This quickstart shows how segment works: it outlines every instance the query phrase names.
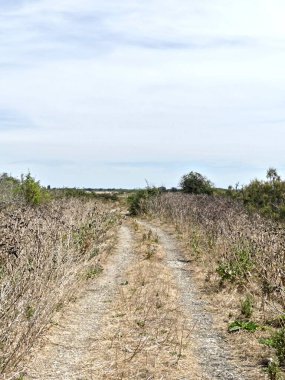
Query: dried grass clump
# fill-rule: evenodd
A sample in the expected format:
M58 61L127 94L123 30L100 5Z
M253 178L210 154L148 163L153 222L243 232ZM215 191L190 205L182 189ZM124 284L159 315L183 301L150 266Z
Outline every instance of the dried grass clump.
M91 264L96 264L102 252L107 249L111 241L112 232L117 223L117 216L108 209L107 204L103 205L94 201L87 201L75 199L66 200L62 199L36 208L25 206L7 205L0 210L0 300L0 373L6 375L14 370L24 354L29 350L37 337L47 325L53 313L59 309L67 298L74 294L80 281L86 281L86 276L82 275Z
M222 197L201 196L184 194L164 194L160 196L151 198L148 202L148 213L169 222L175 226L178 233L182 234L183 240L186 241L193 255L203 261L210 271L223 282L234 283L250 291L260 299L265 318L282 314L285 306L285 232L284 225L263 218L257 214L248 213L242 205L230 199Z

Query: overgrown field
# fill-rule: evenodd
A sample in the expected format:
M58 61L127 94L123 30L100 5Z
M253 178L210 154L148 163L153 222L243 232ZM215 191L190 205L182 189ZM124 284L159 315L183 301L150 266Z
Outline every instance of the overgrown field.
M205 283L218 291L225 288L234 289L241 299L240 314L229 328L235 331L246 329L253 331L261 326L271 334L268 340L264 342L274 348L277 356L277 364L283 366L285 362L285 316L284 312L285 300L285 225L264 218L254 213L247 212L242 204L225 197L218 197L204 195L174 194L167 193L147 199L147 212L152 216L165 221L175 226L176 231L187 246L188 250L196 261L203 267L205 274Z
M53 314L61 308L65 302L72 300L76 296L79 283L86 281L101 271L100 261L110 250L114 242L115 230L119 220L117 213L112 210L112 204L104 203L100 201L79 199L59 199L34 207L29 205L10 203L2 204L0 211L0 374L12 373L23 356L32 346L35 339L49 323Z

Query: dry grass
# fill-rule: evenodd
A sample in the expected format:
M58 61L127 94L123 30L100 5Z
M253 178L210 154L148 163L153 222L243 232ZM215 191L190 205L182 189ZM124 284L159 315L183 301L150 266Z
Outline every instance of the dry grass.
M269 379L266 370L266 361L274 356L273 350L260 343L259 340L263 338L267 338L270 334L268 330L258 330L254 333L243 331L242 330L236 333L228 334L228 325L235 320L244 320L245 318L241 313L241 303L245 298L246 290L242 291L234 288L225 288L218 291L207 291L211 285L204 286L205 272L201 273L196 267L195 274L195 279L201 288L202 298L208 305L207 310L213 317L215 328L222 332L225 339L230 345L231 351L237 365L246 368L248 379L254 380ZM253 316L249 319L256 321L263 320L254 306Z
M23 357L32 346L35 340L47 325L52 315L61 308L69 298L73 298L77 291L79 283L86 280L86 273L98 263L103 252L108 250L113 232L118 220L115 213L110 212L110 207L94 201L74 200L54 201L47 205L37 208L8 205L0 210L0 332L0 373L6 378L14 378L12 374Z
M93 355L97 361L92 363L93 373L92 379L180 379L187 378L199 379L199 370L191 351L191 334L192 328L189 321L185 320L179 304L179 295L170 271L163 261L164 254L157 237L151 231L143 229L135 224L137 246L135 251L138 255L136 262L126 273L122 282L120 292L110 314L104 320L105 329L101 337L93 346Z
M282 314L285 306L285 231L284 226L264 219L256 214L252 215L248 214L242 206L228 199L224 198L178 194L167 194L160 197L153 198L148 205L150 214L174 225L177 233L194 259L208 269L207 280L213 287L214 283L217 287L234 285L243 291L246 290L252 293L256 298L263 315L264 320ZM221 270L219 275L217 269Z
M285 269L285 231L283 226L265 219L257 215L248 214L242 206L224 198L218 198L177 194L168 194L152 199L149 204L149 214L165 222L172 227L188 257L191 257L193 274L203 296L209 305L209 310L214 316L216 326L222 331L231 345L237 359L248 364L248 374L251 379L264 379L268 378L261 363L274 356L274 351L258 342L260 338L269 337L275 328L267 321L273 321L284 315L285 299L284 277ZM244 331L233 334L228 334L227 329L230 322L247 319L253 320L263 327L254 334ZM251 295L253 302L252 315L246 318L241 312L241 305L247 295ZM243 252L248 259L245 264L241 263L240 256ZM238 270L232 277L230 270ZM216 272L221 268L225 268L225 272Z

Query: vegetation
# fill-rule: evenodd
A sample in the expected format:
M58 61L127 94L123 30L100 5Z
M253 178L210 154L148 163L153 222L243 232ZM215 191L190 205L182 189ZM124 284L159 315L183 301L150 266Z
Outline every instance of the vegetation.
M148 214L173 225L192 256L205 270L207 285L218 291L226 289L239 295L236 315L227 322L228 332L260 332L263 325L269 326L271 336L262 341L275 352L275 358L267 367L271 379L280 379L285 362L285 326L284 319L285 297L285 231L284 227L285 213L285 183L274 168L269 168L265 181L255 179L242 188L215 189L211 181L199 173L193 171L181 177L180 186L181 190L149 187L128 193L127 202L130 215ZM118 223L118 214L111 210L112 204L121 198L120 192L98 192L91 189L52 189L43 187L30 173L17 179L5 173L0 176L0 223L1 227L0 250L0 373L6 373L14 367L31 346L34 338L55 312L78 286L79 282L96 278L104 270L99 261L108 246L112 245L112 234ZM149 269L157 259L158 237L149 231L142 236L145 251L143 257ZM137 326L144 328L139 318ZM10 320L16 321L11 325Z
M55 188L51 189L50 186L46 187L41 186L40 181L38 181L29 173L21 176L21 179L14 178L6 173L0 174L0 207L1 205L13 204L37 206L46 203L52 199L66 199L68 198L73 199L75 198L82 199L110 201L117 201L120 195L131 191L117 190L110 190L98 189L100 190L92 189L66 188L59 189Z
M273 334L270 340L270 344L269 345L274 348L275 348L278 361L281 366L284 366L285 362L285 328L281 328L281 329L277 331L274 333Z
M236 332L242 330L248 331L251 332L255 332L259 327L255 322L251 321L235 321L231 323L230 322L228 329L229 332Z
M241 189L229 187L227 194L233 198L242 201L249 211L258 211L261 215L279 220L285 220L285 183L278 174L276 169L270 167L267 171L266 180L264 181L256 179L252 180L249 184L241 188Z
M23 176L19 185L19 186L16 191L18 192L26 203L33 206L37 206L43 203L44 203L50 199L50 196L48 192L42 186L41 188L40 182L35 180L31 175L29 172L27 175Z
M1 233L0 242L0 377L11 373L24 354L29 351L36 337L50 321L53 315L70 297L74 297L81 281L98 276L102 270L99 262L103 255L107 255L114 242L115 231L119 221L119 214L113 210L113 203L103 202L97 197L70 196L66 197L62 194L58 196L44 188L29 174L22 176L20 181L6 174L2 174L0 178L0 192L1 196L0 219Z
M284 377L281 371L279 364L275 361L271 361L268 365L268 371L269 379L272 380L284 380Z
M0 205L4 205L8 203L14 202L14 203L19 200L17 194L17 190L19 186L20 181L7 174L8 173L4 173L0 175Z
M147 200L154 196L159 194L160 190L156 188L152 187L148 187L145 189L141 189L134 192L130 195L128 196L127 200L128 204L128 208L130 215L135 216L146 211L145 210Z
M285 355L285 338L283 346L283 319L285 304L285 261L284 257L285 235L284 225L279 222L250 211L240 202L228 197L175 193L167 193L149 199L147 205L147 212L152 216L173 225L193 257L205 272L207 289L212 289L232 291L236 289L233 296L237 299L236 306L240 311L240 315L236 315L236 320L229 325L229 331L233 332L243 330L255 332L264 321L273 319L280 322L274 324L273 332L278 335L273 335L275 343L271 346L282 367ZM260 316L258 321L250 320L256 313ZM246 289L247 294L246 298L238 297L237 294L243 294ZM253 298L258 308L253 308Z
M87 271L86 275L86 279L93 279L97 277L97 276L103 272L103 267L101 265L97 264L95 266L91 266Z
M254 265L251 258L251 252L246 245L240 244L237 246L233 246L233 255L227 260L222 260L219 264L217 268L217 272L219 275L222 281L227 280L233 281L246 279L248 275L250 275L252 269Z
M213 185L210 180L209 180L204 176L199 173L191 171L190 173L183 176L180 182L180 186L183 192L187 193L196 194L207 194L209 195L213 193Z
M245 299L241 301L241 313L244 318L248 319L252 316L253 312L253 306L254 308L253 302L253 298L251 295L247 295Z
M0 177L0 204L4 205L17 203L22 205L27 204L25 205L37 206L46 202L50 199L50 194L45 188L40 185L40 182L35 180L30 173L21 176L21 180L14 178L6 173L3 173Z
M238 183L235 187L231 186L226 190L215 188L212 182L200 173L194 172L192 171L181 178L180 187L184 193L195 194L199 195L202 194L222 196L230 197L235 200L242 202L246 207L248 211L254 212L258 212L262 215L277 220L285 221L285 181L283 181L275 168L268 168L266 175L266 180L253 179L249 184L239 188Z

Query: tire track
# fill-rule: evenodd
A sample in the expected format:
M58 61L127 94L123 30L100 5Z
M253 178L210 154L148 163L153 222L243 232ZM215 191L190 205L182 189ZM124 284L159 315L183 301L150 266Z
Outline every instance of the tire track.
M247 377L240 368L235 365L229 351L223 339L215 329L214 331L212 317L205 309L205 303L200 300L199 293L194 284L189 269L187 261L179 250L174 239L161 229L145 221L138 221L138 223L150 229L157 234L166 253L166 260L168 265L171 269L176 280L177 286L180 290L181 294L181 302L185 315L189 315L189 321L195 327L192 335L196 343L196 353L198 361L204 371L204 378L214 380L245 380Z

